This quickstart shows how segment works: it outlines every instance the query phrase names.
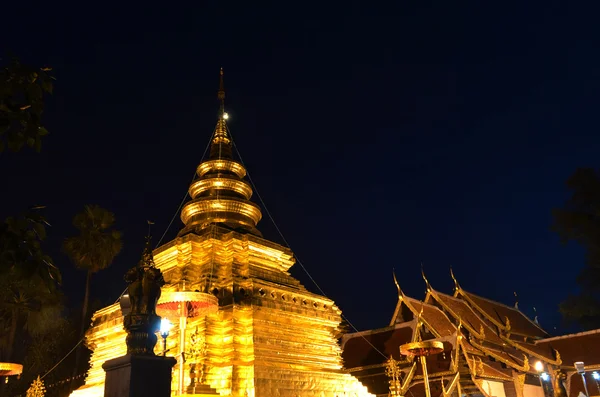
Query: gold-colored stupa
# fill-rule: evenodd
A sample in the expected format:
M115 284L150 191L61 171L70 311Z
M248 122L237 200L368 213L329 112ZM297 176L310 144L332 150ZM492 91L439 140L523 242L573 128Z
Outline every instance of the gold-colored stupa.
M187 317L175 324L167 341L167 355L174 355L179 361L173 372L172 394L254 397L281 396L355 397L372 396L356 378L344 372L340 350L336 337L341 319L341 312L330 299L310 292L287 272L294 263L293 253L289 249L264 239L256 227L261 218L260 208L251 201L252 189L245 179L246 169L232 157L232 141L227 129L222 75L219 96L221 109L211 144L209 159L198 166L196 179L188 189L192 199L182 209L181 218L185 226L174 240L154 250L154 261L163 273L166 281L163 305L178 313L188 313L193 307L172 298L176 292L197 292L214 295L218 300L218 308ZM74 392L73 397L102 397L104 392L104 372L101 366L105 361L126 354L126 349L120 304L115 304L95 312L85 343L93 352L85 385ZM157 343L156 354L162 353L162 343ZM177 354L183 345L185 355ZM184 306L174 307L173 302Z

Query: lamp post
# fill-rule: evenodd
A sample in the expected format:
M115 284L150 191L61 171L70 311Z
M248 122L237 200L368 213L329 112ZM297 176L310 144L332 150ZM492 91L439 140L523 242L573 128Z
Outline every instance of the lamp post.
M544 366L542 362L538 361L534 364L534 368L538 373L539 382L544 396L546 395L544 386L543 381L547 380L548 379L548 375L546 372L542 372L544 371Z
M172 326L171 322L166 318L162 318L161 320L160 327L160 333L163 339L163 356L166 356L167 348L167 339L169 335L169 332Z
M593 373L592 371L592 376L596 383L597 387L597 389L599 392L600 394L600 382L599 384L600 378L600 373L596 371L594 371Z
M585 391L585 396L589 397L589 394L586 381L585 374L585 369L584 362L579 361L581 362L575 362L574 364L575 368L577 371L582 377L582 379Z

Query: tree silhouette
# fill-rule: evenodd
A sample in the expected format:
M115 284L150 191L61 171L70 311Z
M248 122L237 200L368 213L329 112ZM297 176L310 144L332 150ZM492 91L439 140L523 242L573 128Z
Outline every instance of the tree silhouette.
M7 147L13 151L19 151L26 145L39 152L41 148L41 138L49 133L40 121L44 108L44 93L52 94L53 88L53 82L54 78L49 75L51 68L35 68L22 64L18 59L14 58L0 68L0 153Z
M566 321L577 323L586 329L600 328L600 177L594 169L588 168L579 168L567 181L567 187L573 194L562 208L553 210L554 225L553 230L557 232L563 242L576 241L586 250L586 265L577 278L577 282L581 288L581 293L577 295L570 295L560 306L560 311Z
M91 282L92 275L110 266L116 256L122 250L122 240L121 233L113 228L115 220L114 214L107 210L95 205L87 205L82 212L76 215L73 220L74 227L79 231L79 235L65 239L63 249L78 269L86 270L86 285L82 311L82 320L80 330L80 338L84 337L85 325L87 321ZM81 349L78 349L77 357L79 357ZM76 360L75 369L78 365L78 360Z

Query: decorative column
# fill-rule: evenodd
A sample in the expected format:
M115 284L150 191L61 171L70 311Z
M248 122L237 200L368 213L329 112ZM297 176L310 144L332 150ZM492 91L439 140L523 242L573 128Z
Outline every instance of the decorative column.
M524 389L526 374L524 373L520 373L516 371L513 371L513 380L516 392L516 396L519 397L524 397Z
M385 365L386 370L386 374L389 379L389 386L390 396L395 397L400 395L399 392L401 388L400 381L400 377L401 371L399 367L398 363L391 355Z
M127 332L126 342L127 346L127 355L107 361L103 364L106 376L104 397L137 397L142 396L171 397L171 373L176 361L173 357L155 356L154 347L157 341L156 333L159 329L160 323L160 318L156 313L156 305L161 293L161 288L165 283L161 271L155 267L151 246L151 237L148 235L142 258L137 266L129 270L125 276L125 281L129 284L128 291L131 307L130 312L124 316L124 327Z

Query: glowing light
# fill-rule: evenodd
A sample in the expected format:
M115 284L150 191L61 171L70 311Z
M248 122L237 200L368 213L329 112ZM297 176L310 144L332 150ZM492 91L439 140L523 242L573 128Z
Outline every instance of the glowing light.
M597 372L597 371L593 371L595 372L592 372L592 375L593 379L598 380L596 381L600 380L600 373Z
M540 374L540 378L544 381L548 381L550 378L549 374L545 372L543 372Z
M228 113L224 113L223 115L223 119L225 119L225 120L229 119L229 117Z
M161 320L160 327L160 332L161 336L166 337L169 335L169 332L172 327L172 323L166 318L163 317Z
M534 366L534 369L538 372L542 372L544 370L544 366L542 362L541 361L537 361Z

